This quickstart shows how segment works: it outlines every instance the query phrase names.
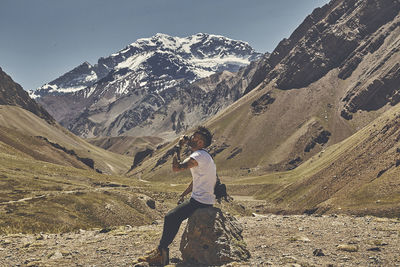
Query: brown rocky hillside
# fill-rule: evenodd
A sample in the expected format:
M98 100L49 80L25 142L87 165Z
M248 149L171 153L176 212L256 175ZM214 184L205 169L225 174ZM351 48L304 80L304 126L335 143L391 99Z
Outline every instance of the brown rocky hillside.
M282 173L275 177L264 177L264 186L255 193L260 198L269 200L270 205L265 206L267 210L276 212L313 213L324 213L328 212L347 213L362 215L373 214L378 216L393 217L398 217L400 213L400 185L399 181L400 173L400 103L350 137L339 143L331 146L318 153L291 173ZM273 188L274 181L278 176L281 180L281 188ZM255 179L260 182L262 178Z
M27 92L0 69L0 145L4 146L3 153L7 153L15 154L41 161L84 169L90 169L111 174L124 173L129 169L131 162L130 158L112 153L92 145L77 137L62 127L39 105L34 100L30 98Z
M8 76L0 67L0 105L14 105L26 109L49 122L50 123L54 123L55 121L47 111L30 98L27 92L18 84L14 82L10 76Z
M132 159L128 157L107 151L96 146L90 144L69 132L55 122L53 124L49 124L45 121L34 114L24 109L18 107L6 105L0 105L0 144L10 148L2 151L3 153L20 154L22 157L26 157L45 162L80 168L85 169L89 168L95 171L111 174L124 173L129 169Z

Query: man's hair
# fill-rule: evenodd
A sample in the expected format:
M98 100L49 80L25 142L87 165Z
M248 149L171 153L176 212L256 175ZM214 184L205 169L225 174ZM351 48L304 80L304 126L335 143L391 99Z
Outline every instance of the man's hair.
M210 131L205 127L201 126L199 126L195 131L195 133L197 133L201 135L202 139L204 142L204 147L208 147L211 144L212 140L212 135Z

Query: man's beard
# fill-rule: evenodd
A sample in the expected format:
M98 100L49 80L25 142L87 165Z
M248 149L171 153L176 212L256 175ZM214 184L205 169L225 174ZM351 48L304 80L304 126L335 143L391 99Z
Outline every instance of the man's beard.
M197 143L191 140L189 140L188 145L190 148L194 148L197 147Z

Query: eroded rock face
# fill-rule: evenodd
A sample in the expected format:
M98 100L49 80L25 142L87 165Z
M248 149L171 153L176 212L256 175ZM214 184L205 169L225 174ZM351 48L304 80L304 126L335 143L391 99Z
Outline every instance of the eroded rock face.
M234 261L242 261L250 259L250 252L247 250L246 245L241 234L243 229L236 219L228 214L224 213L219 208L204 208L196 211L189 219L181 239L180 250L182 253L182 257L185 262L189 262L210 265L219 265Z
M397 0L334 0L320 8L315 9L299 26L288 39L283 39L268 58L263 60L253 79L258 85L263 79L267 82L275 81L276 87L284 90L305 87L321 78L334 68L339 68L339 78L345 79L350 76L367 54L376 52L398 27L397 18L400 6ZM389 21L391 25L386 25Z
M266 111L269 105L273 103L275 100L275 98L271 96L271 93L269 92L263 95L252 103L251 108L252 106L252 113L256 115L260 114Z
M353 116L349 113L354 113L360 110L364 110L369 111L378 109L389 103L392 105L396 105L400 100L399 94L400 90L400 64L398 63L376 78L366 81L363 83L361 82L349 91L343 100L346 104L342 112L342 116L346 119L351 119Z

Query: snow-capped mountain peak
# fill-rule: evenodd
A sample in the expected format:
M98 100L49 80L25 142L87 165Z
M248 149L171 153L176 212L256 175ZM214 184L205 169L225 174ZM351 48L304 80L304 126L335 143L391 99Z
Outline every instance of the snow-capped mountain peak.
M155 53L167 55L170 52L171 57L175 57L185 65L194 65L199 68L203 71L198 70L194 72L202 73L195 78L202 78L211 74L210 72L219 71L222 64L235 64L241 66L249 64L257 56L253 49L247 43L230 39L222 36L200 33L187 37L173 37L166 34L158 33L154 36L149 38L143 38L138 40L119 52L112 55L112 57L124 59L115 67L120 68L128 68L135 70Z
M173 80L186 79L191 82L198 79L203 78L224 70L236 71L241 67L246 65L260 56L245 42L233 40L223 36L204 33L200 33L186 37L173 37L162 33L158 33L152 37L139 39L130 45L106 58L100 58L97 64L93 66L86 61L69 72L39 88L35 92L30 92L31 96L35 98L50 94L56 94L73 93L86 89L85 97L89 97L95 90L92 87L105 81L120 87L113 91L118 94L125 94L151 81L159 80L159 84L174 84Z
M175 37L159 33L151 37L139 39L121 50L107 57L100 58L95 66L85 62L55 80L44 85L30 94L40 103L59 121L67 127L80 127L74 124L73 120L78 118L88 120L87 123L105 123L107 129L118 129L123 132L134 127L128 121L123 127L119 119L136 117L137 122L145 120L153 112L172 99L165 99L165 97L175 95L176 88L186 88L195 81L223 71L235 72L261 56L261 54L255 52L247 43L230 39L223 36L201 33L186 37ZM94 133L79 133L86 137Z
M97 81L98 77L94 68L90 63L85 62L53 81L45 84L41 87L34 91L29 91L29 95L33 98L38 98L44 95L51 94L60 94L71 93L76 92L82 90L91 85L96 81Z

